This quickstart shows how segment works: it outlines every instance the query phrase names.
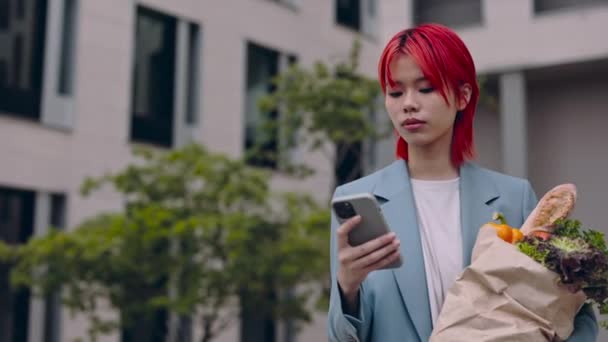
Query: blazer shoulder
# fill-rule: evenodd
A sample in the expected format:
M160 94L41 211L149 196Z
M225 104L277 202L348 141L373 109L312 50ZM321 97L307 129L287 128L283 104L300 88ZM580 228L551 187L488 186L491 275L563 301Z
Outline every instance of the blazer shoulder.
M529 191L531 188L530 182L525 178L508 175L497 171L485 168L475 165L479 173L483 175L492 181L497 187L499 191L503 194L508 194L520 197L522 191Z
M370 174L350 182L341 185L336 188L334 196L337 195L347 195L364 192L367 192L371 193L376 185L386 172L388 168L392 166L392 163Z

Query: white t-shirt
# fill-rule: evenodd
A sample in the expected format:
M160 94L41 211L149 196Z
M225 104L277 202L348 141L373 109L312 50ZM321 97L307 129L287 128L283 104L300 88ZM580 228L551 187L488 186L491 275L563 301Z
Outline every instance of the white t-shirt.
M411 179L416 206L424 260L430 305L433 325L436 323L447 292L463 269L462 261L463 255L460 216L459 178L449 180L433 181Z

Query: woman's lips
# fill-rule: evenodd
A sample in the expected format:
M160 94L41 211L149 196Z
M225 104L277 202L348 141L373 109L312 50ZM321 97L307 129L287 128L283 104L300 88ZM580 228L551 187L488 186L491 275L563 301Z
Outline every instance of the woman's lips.
M402 127L409 131L414 131L420 129L425 123L424 121L415 119L407 119L402 125Z

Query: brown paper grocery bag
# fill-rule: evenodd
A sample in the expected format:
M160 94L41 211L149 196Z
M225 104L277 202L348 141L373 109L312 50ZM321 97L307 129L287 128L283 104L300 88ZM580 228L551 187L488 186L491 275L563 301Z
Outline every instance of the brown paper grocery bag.
M453 342L462 341L531 341L559 341L566 340L573 330L573 320L587 298L581 291L573 294L557 283L559 276L519 251L514 245L505 242L498 237L494 228L487 225L481 228L473 251L472 264L464 270L448 293L430 340L434 342L445 341Z

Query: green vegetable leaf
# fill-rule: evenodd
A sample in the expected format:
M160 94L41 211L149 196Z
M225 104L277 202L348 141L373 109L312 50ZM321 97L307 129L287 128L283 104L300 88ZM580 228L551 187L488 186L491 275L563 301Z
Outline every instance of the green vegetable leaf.
M604 253L608 252L604 238L604 233L594 230L588 230L583 233L583 239L589 244L593 246L599 250L604 252Z
M522 252L541 264L545 265L546 260L549 250L539 251L537 243L528 240L524 240L524 241L517 243L517 248Z
M555 232L554 230L555 235L576 239L575 238L582 238L581 227L581 222L577 220L561 219L555 222L556 227Z

